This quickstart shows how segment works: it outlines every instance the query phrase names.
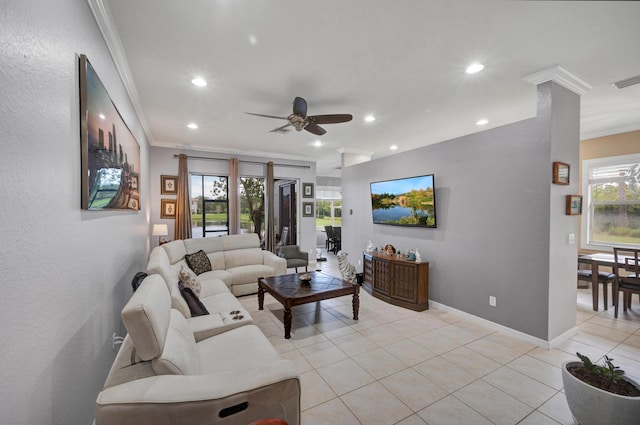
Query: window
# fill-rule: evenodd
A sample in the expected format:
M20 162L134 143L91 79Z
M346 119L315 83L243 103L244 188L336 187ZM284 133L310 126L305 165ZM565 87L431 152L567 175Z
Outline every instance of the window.
M242 233L257 233L262 241L264 236L263 228L265 217L265 205L264 201L265 187L265 178L259 177L241 177L239 190L240 200L240 225Z
M586 207L582 222L582 234L583 248L592 249L602 249L606 247L630 245L640 245L640 154L633 154L599 159L587 160L583 161L583 193L585 197Z
M333 226L337 227L341 226L341 188L333 186L316 186L316 226L319 228L324 228L324 226Z
M224 176L216 176L191 174L191 188L190 186L191 198L191 214L192 238L224 235L228 234L228 227L229 223L228 214L228 177Z

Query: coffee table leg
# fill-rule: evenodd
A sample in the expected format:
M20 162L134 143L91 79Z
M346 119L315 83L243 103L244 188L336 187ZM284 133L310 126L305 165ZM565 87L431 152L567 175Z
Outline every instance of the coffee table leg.
M292 321L291 309L285 308L284 311L284 321L285 335L285 339L290 339L291 334L290 333L291 329Z
M258 290L258 296L259 306L259 310L263 310L264 300L264 292L265 292L263 288L259 287Z
M356 291L353 296L352 302L353 310L353 318L354 320L358 320L359 306L359 296L357 291Z

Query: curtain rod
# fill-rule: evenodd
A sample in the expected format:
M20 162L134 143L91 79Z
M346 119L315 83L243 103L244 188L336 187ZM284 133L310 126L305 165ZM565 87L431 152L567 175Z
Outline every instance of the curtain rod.
M191 156L187 155L188 160L189 159L214 160L217 161L227 161L231 158L215 158L209 157ZM274 163L274 166L309 169L311 167L307 165L282 164L279 163ZM267 162L252 161L244 160L239 160L239 162L254 164L267 165ZM174 158L179 158L180 154L174 154Z

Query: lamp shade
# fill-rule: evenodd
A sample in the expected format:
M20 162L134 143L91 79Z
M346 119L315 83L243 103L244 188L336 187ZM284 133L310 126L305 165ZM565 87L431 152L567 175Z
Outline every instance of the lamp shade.
M153 226L152 235L155 236L164 236L168 235L168 225L166 224L154 224Z

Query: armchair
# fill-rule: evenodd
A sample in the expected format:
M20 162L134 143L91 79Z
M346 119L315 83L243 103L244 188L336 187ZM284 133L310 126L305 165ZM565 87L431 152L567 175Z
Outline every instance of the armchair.
M285 246L281 246L278 251L279 256L286 259L287 264L287 268L295 268L297 274L298 267L305 267L305 271L307 271L308 265L308 253L301 251L299 246L295 245L287 245Z

